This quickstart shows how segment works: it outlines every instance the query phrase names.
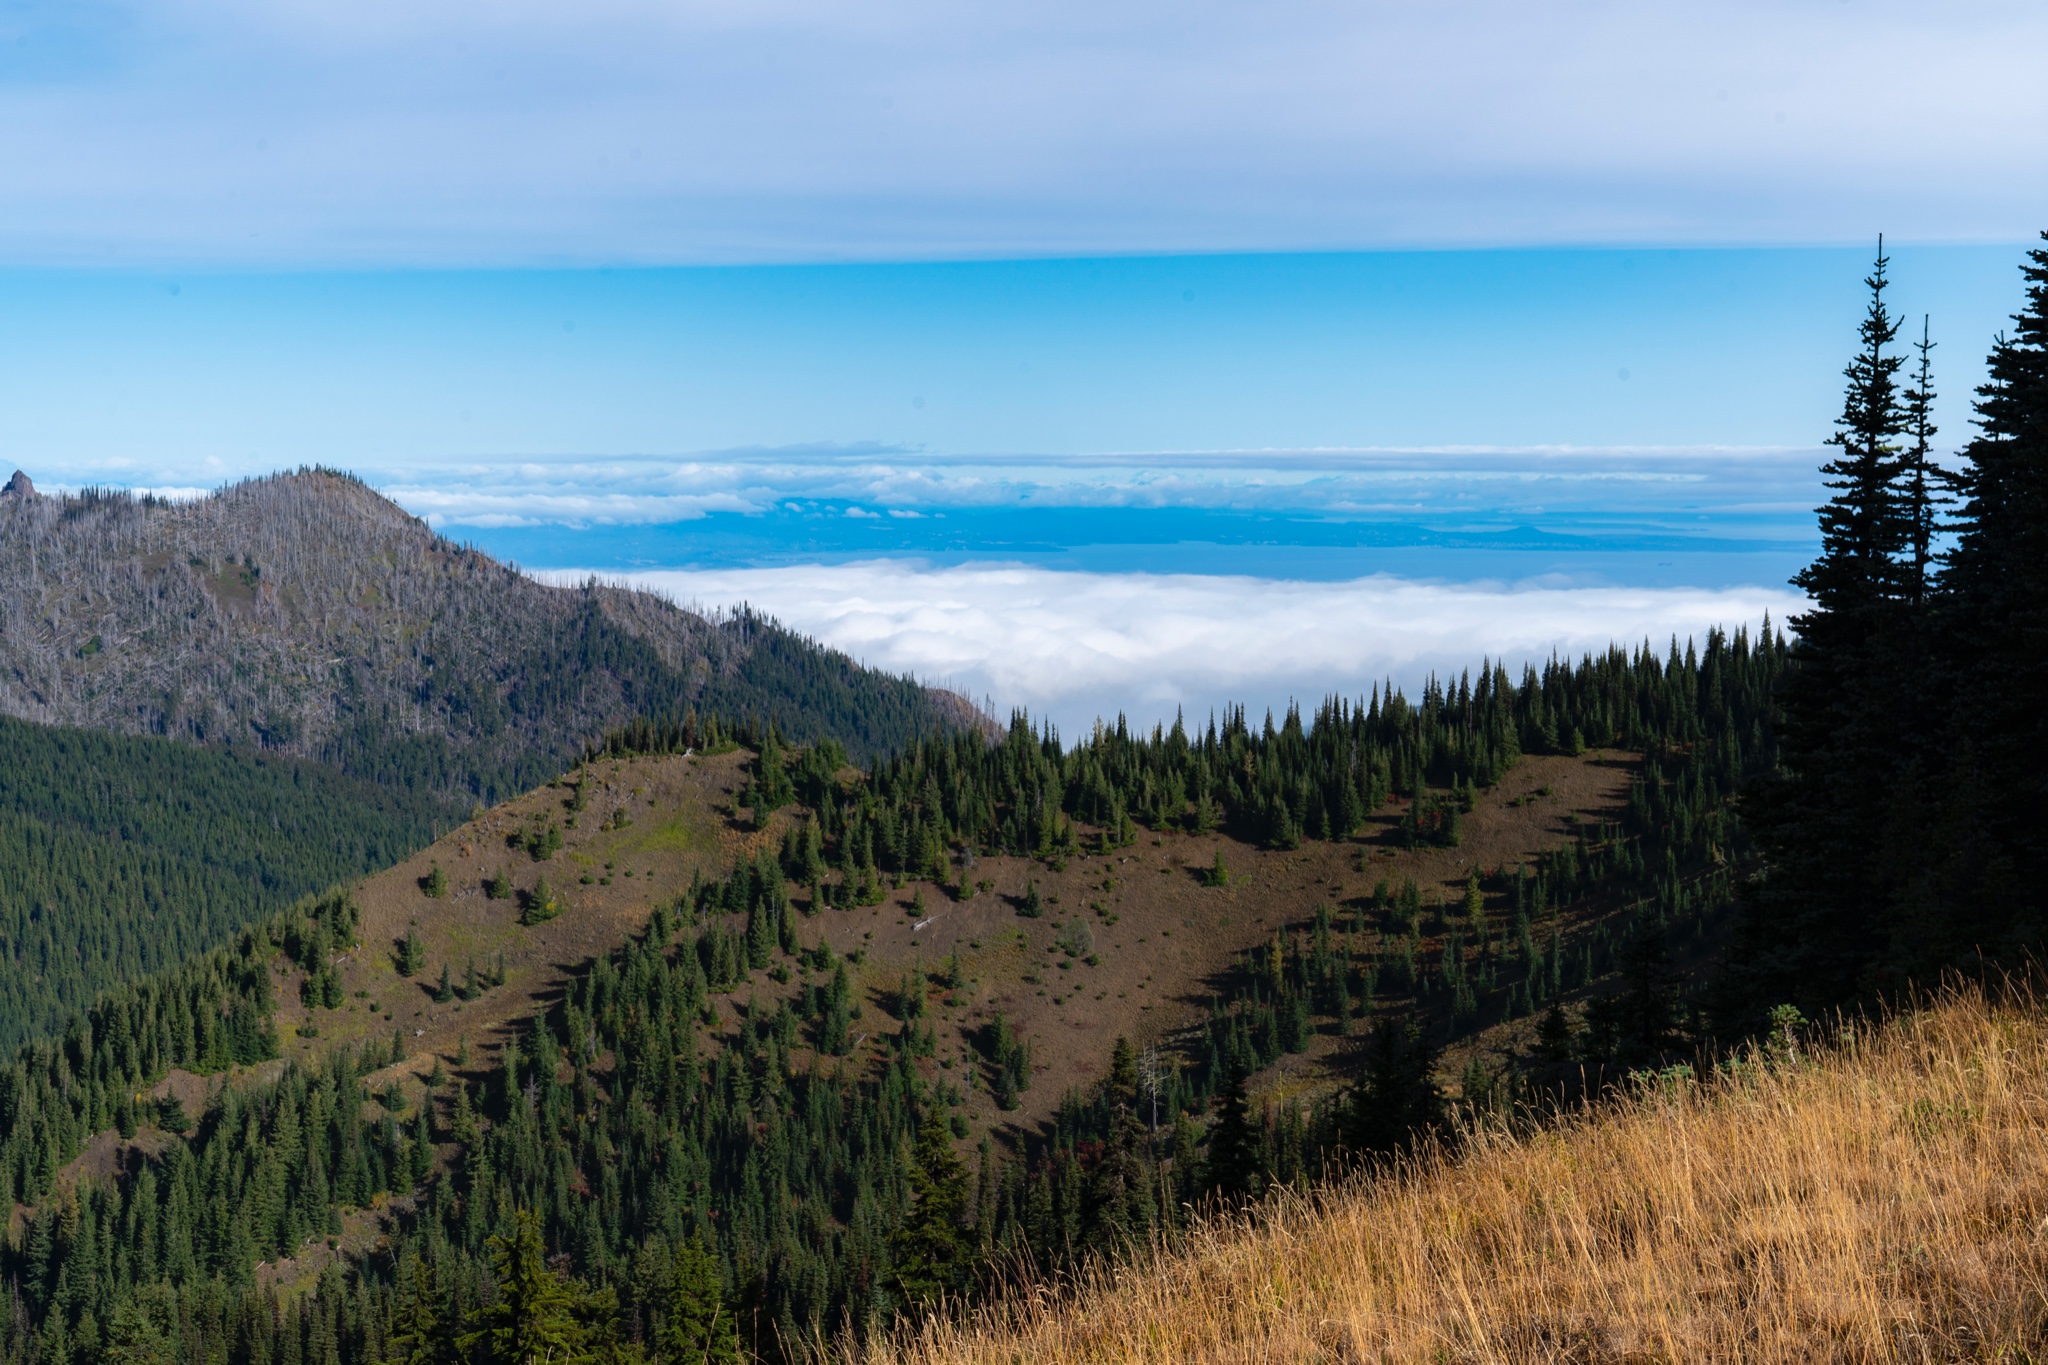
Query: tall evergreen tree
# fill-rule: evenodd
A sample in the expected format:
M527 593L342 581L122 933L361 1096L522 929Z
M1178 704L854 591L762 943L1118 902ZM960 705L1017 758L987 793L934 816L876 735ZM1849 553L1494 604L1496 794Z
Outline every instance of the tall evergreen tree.
M1434 1078L1434 1053L1419 1025L1413 1019L1403 1025L1385 1019L1375 1027L1366 1074L1348 1095L1343 1118L1345 1144L1356 1153L1389 1154L1406 1149L1422 1134L1443 1127L1444 1097Z
M742 1358L736 1316L725 1299L718 1262L700 1239L692 1238L675 1251L666 1318L656 1339L664 1365L737 1365Z
M1903 321L1892 315L1884 298L1889 260L1880 250L1866 284L1870 297L1859 330L1860 349L1845 369L1847 383L1842 413L1826 443L1840 453L1823 465L1826 486L1835 493L1818 512L1823 549L1820 557L1793 580L1815 599L1819 612L1850 618L1867 605L1900 594L1902 571L1899 555L1911 542L1910 522L1896 486L1908 416L1898 377L1905 358L1891 350ZM1803 639L1816 621L1812 615L1798 622Z
M1878 952L1879 910L1890 890L1871 854L1888 822L1888 799L1898 772L1897 732L1904 713L1896 655L1909 581L1914 512L1898 487L1907 410L1897 379L1904 358L1891 350L1900 326L1885 301L1888 262L1879 245L1856 354L1847 366L1843 411L1828 442L1839 453L1822 467L1832 497L1818 510L1822 553L1795 578L1814 606L1792 620L1798 635L1781 689L1781 776L1752 793L1747 811L1768 860L1768 876L1746 906L1732 968L1723 981L1722 1022L1738 1032L1759 1027L1769 1007L1790 1001L1812 1014L1867 991Z
M2048 855L2048 719L2042 699L2048 696L2048 248L2035 247L2022 268L2027 293L2011 334L1996 338L1975 406L1978 435L1963 449L1957 538L1943 575L1950 617L1945 642L1968 673L1969 712L1958 715L1953 741L1958 772L1947 832L1954 843L1945 890L1967 916L1976 949L2005 955L2038 938L2048 926L2040 872Z
M500 1365L580 1365L593 1357L587 1348L585 1327L576 1318L577 1295L566 1281L547 1266L539 1219L529 1211L519 1210L510 1236L492 1236L488 1243L498 1299L482 1311L480 1327L461 1338L461 1349Z
M1146 1128L1137 1111L1142 1083L1135 1051L1126 1037L1119 1036L1114 1045L1110 1068L1103 1087L1102 1101L1109 1111L1109 1135L1089 1183L1093 1240L1099 1246L1122 1247L1144 1237L1158 1217L1158 1202L1153 1184Z
M1209 1190L1233 1200L1254 1198L1264 1190L1266 1171L1258 1133L1250 1115L1246 1072L1242 1066L1235 1066L1229 1071L1224 1087L1216 1100L1216 1115L1210 1130L1203 1178Z
M1630 1070L1663 1064L1683 1042L1676 1022L1676 981L1671 971L1663 932L1652 923L1640 923L1624 945L1620 962L1620 990L1592 1001L1588 1006L1589 1042L1595 1055Z
M915 1201L895 1240L895 1288L910 1303L928 1303L944 1297L957 1297L966 1289L971 1265L971 1246L963 1223L970 1198L965 1167L953 1150L943 1115L934 1108L921 1116L907 1176Z
M1923 314L1923 336L1914 346L1917 356L1911 387L1904 393L1904 433L1909 443L1904 447L1898 479L1898 495L1905 505L1909 537L1904 596L1915 607L1922 605L1932 588L1933 545L1939 522L1939 508L1948 476L1934 462L1932 441L1938 430L1932 418L1936 394L1930 357L1935 345L1931 338L1930 320Z
M441 1315L442 1297L433 1263L424 1257L413 1259L409 1275L402 1267L399 1279L399 1298L387 1355L388 1365L448 1365L450 1340Z

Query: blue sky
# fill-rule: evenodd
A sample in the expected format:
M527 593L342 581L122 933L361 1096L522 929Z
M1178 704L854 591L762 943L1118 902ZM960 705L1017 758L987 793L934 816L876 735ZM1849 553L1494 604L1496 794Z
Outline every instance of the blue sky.
M1710 7L1611 3L988 3L898 0L850 9L803 0L367 0L344 8L281 0L0 0L0 459L46 482L191 490L301 462L353 468L438 526L537 569L624 574L709 607L747 598L869 658L1080 721L1128 692L1154 707L1360 685L1385 673L1754 618L1797 605L1783 582L1810 550L1820 444L1834 414L1876 233L1894 242L1894 307L1933 318L1944 444L1962 441L1986 346L2017 299L2015 263L2048 214L2048 11L2031 4L1744 0ZM1217 666L1203 621L1274 633L1266 671ZM1345 649L1311 648L1339 621Z
M448 481L547 482L520 472L607 460L648 472L665 462L901 462L930 476L893 494L914 505L977 461L1070 484L1057 464L1246 460L1280 470L1286 452L1442 449L1816 447L1834 414L1873 243L1855 248L1401 252L645 270L261 273L15 269L0 274L0 448L25 465L130 483L189 484L311 460ZM1984 352L2014 300L2018 246L1896 248L1892 301L1903 312L1934 317L1947 433L1960 439ZM1326 472L1339 455L1302 455L1301 471Z

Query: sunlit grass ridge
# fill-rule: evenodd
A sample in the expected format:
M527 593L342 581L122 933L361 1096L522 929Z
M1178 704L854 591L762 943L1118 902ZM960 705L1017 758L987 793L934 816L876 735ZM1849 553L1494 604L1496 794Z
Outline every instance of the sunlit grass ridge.
M2032 1359L2048 1330L2048 1022L2038 1001L1954 990L1927 1009L1849 1032L1816 1055L1752 1056L1710 1085L1661 1088L1530 1134L1487 1128L1467 1134L1458 1156L1429 1153L1398 1172L1271 1204L1254 1220L1210 1220L1175 1249L1091 1273L1063 1289L1030 1288L961 1321L931 1321L866 1353L867 1359L925 1365L960 1362L1243 1361L1850 1361Z

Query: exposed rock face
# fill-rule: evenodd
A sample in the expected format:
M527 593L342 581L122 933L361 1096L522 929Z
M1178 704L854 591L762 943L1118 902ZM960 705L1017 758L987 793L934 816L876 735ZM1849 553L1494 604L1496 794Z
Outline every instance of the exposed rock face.
M0 497L13 497L27 499L32 499L38 496L30 478L24 471L17 469L4 487L0 487Z
M0 504L0 712L35 720L272 748L337 764L365 776L490 798L553 776L605 728L643 714L675 714L692 705L735 719L751 710L796 738L830 732L856 750L890 747L937 725L961 723L957 698L937 698L911 681L874 673L754 616L714 623L652 595L601 586L551 588L443 537L357 480L327 471L303 471L238 484L184 505L90 489L76 496L35 497L18 474Z

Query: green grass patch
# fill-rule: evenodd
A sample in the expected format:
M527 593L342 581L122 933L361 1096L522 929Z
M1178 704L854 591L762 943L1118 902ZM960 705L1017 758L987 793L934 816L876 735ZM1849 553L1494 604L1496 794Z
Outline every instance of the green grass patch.
M657 825L633 825L633 834L614 846L617 853L707 853L716 851L718 827L714 816L707 810L686 810L677 812Z

